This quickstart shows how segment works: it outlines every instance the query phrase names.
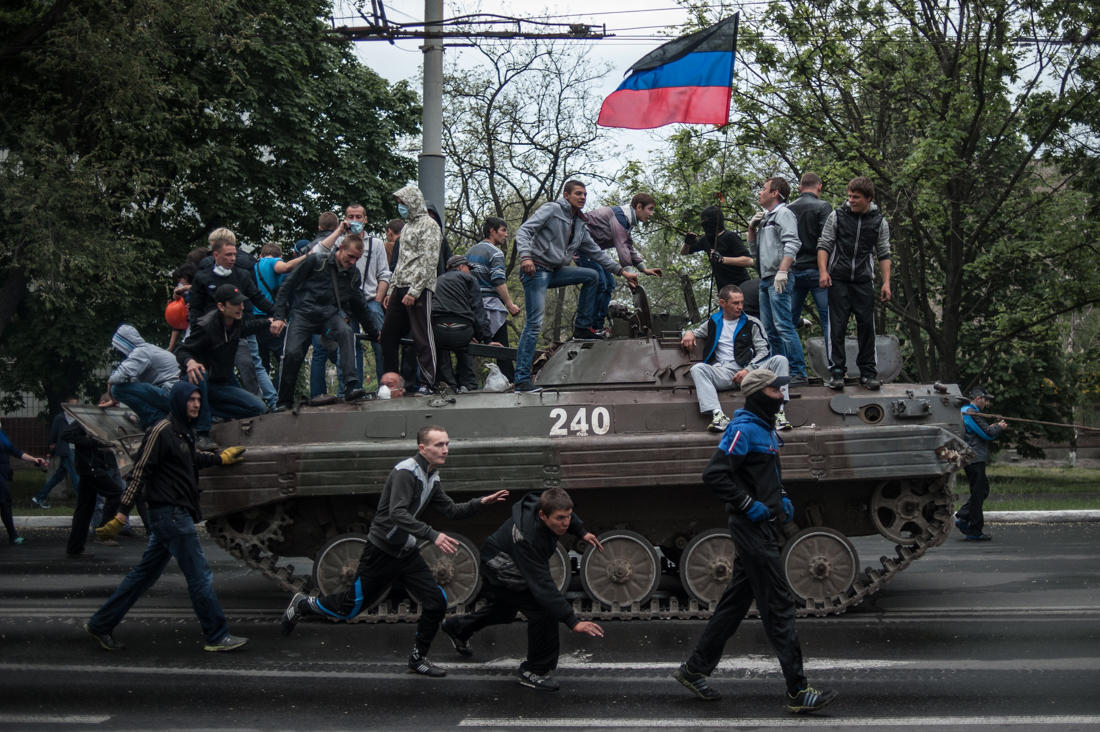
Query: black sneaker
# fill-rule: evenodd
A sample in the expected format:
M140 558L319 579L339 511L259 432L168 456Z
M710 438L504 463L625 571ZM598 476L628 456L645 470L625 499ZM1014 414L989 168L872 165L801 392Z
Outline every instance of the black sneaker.
M560 690L560 684L548 673L544 675L540 675L528 670L519 670L519 683L526 687L542 691L552 692Z
M363 399L367 393L364 389L358 387L346 389L344 398L346 402L354 402Z
M825 386L833 390L843 390L845 384L843 375L831 374L825 381Z
M235 650L242 647L248 643L248 639L243 637L238 637L227 633L219 641L212 643L207 643L204 647L204 651L213 652L226 652Z
M810 686L793 695L788 692L786 696L786 706L789 711L796 713L801 713L817 711L830 703L837 697L837 692L830 690L817 690Z
M969 521L962 518L956 517L955 522L956 527L965 535L970 534L970 526Z
M124 649L125 645L118 641L116 641L110 633L98 633L91 629L88 623L84 623L82 628L96 639L101 647L105 650L111 651Z
M709 686L708 679L705 674L690 671L684 662L671 676L694 693L699 698L706 701L714 701L721 699L721 694L716 690Z
M454 649L458 654L464 657L471 657L473 653L469 640L460 639L456 634L453 625L455 618L447 618L442 622L441 629L445 635L449 638Z
M804 375L799 376L792 376L789 382L789 386L793 387L796 386L803 386L808 384L808 378Z
M861 377L860 381L860 385L864 388L870 391L878 391L881 387L881 383L876 377Z
M281 618L281 625L282 635L287 636L291 634L294 630L298 621L302 618L303 614L300 608L300 603L308 600L308 596L302 592L297 592L292 598Z
M583 328L575 327L573 333L573 339L586 341L603 340L604 336L593 328Z
M270 412L274 414L285 412L291 410L292 406L290 403L278 403Z
M516 383L514 387L514 393L533 393L540 392L542 389L536 386L529 380L524 380Z
M47 509L51 508L51 504L45 499L40 499L36 496L31 498L32 503L38 508L43 509Z
M433 664L427 657L421 654L418 650L414 649L408 660L408 666L411 672L430 677L437 678L446 676L446 670Z

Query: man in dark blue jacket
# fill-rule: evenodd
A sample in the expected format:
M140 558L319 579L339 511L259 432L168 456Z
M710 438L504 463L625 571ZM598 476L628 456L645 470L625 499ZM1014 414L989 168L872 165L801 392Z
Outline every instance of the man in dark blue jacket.
M510 623L521 610L528 620L528 648L526 661L520 665L519 680L522 685L542 691L557 691L560 684L550 676L558 661L559 642L556 624L560 621L574 632L603 638L603 629L594 622L580 620L553 581L548 565L560 536L569 533L602 551L602 546L595 535L585 530L579 517L573 513L573 503L567 492L560 488L551 488L538 495L530 493L513 506L512 517L501 525L481 548L481 563L486 582L483 592L489 603L471 614L447 619L442 626L458 653L465 656L473 654L468 639L476 632L490 625Z
M987 541L991 539L990 535L983 533L984 521L983 504L989 493L989 484L986 474L986 466L990 455L988 443L1000 436L1007 424L1003 419L990 425L980 414L987 409L993 398L980 387L974 387L970 393L971 402L961 409L965 431L965 438L974 455L964 468L970 487L970 495L968 501L956 514L956 525L969 541Z
M68 475L75 494L79 492L79 478L74 463L69 443L61 438L61 434L68 426L68 420L63 410L53 418L48 436L50 454L59 458L59 464L55 472L49 476L40 491L31 499L33 504L40 508L46 509L51 508L47 498L52 489ZM74 396L69 396L65 401L69 404L76 404L78 399Z
M794 713L818 710L836 698L835 692L810 688L804 675L801 648L794 628L795 608L793 597L784 577L777 520L792 521L795 508L782 487L775 418L784 401L780 388L790 380L763 368L750 372L740 383L746 407L737 411L702 476L704 484L716 492L725 504L732 538L737 549L732 576L690 658L672 675L701 699L711 701L722 696L708 684L708 677L718 664L727 640L735 633L754 600L766 632L778 656L787 685L786 708Z

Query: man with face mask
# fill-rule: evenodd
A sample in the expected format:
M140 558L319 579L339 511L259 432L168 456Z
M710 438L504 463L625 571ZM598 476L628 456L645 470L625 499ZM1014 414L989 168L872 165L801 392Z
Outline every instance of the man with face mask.
M198 538L195 523L201 520L198 483L198 470L215 465L229 465L242 461L243 447L231 447L219 453L198 451L193 430L202 406L202 391L191 382L181 381L172 388L169 398L169 416L155 424L146 434L140 448L118 513L101 536L117 533L126 523L128 514L140 494L149 504L149 541L141 561L133 568L107 601L82 627L106 650L119 650L125 647L111 635L130 608L159 578L171 558L175 558L186 579L193 607L205 637L204 651L213 652L231 651L246 644L249 639L229 634L227 621L212 586L212 574Z
M708 431L723 432L730 421L723 410L717 392L735 389L751 371L760 368L767 369L786 377L789 372L787 360L781 355L770 356L768 343L761 321L743 312L744 297L737 285L726 285L719 293L719 311L713 314L700 326L683 334L681 346L690 355L698 338L704 339L703 360L691 367L690 372L695 384L701 413L711 413L712 419ZM792 427L783 413L782 405L777 417L777 429L788 430ZM782 391L786 398L786 386Z
M685 254L700 252L706 252L710 263L715 287L720 292L727 284L740 285L750 278L746 268L753 265L753 261L745 244L737 233L725 230L723 214L718 206L711 206L703 209L700 215L704 236L700 237L692 233L686 235L680 253Z
M735 633L754 600L764 628L778 656L787 685L785 708L796 713L815 711L832 702L837 693L809 686L804 675L801 648L794 628L795 608L793 596L784 578L778 521L792 521L795 509L782 486L779 457L780 444L775 431L775 420L784 400L780 388L790 381L764 368L750 372L740 383L746 406L736 412L702 476L703 484L712 489L725 504L731 536L737 549L732 576L691 656L672 676L702 700L715 701L722 695L708 684L708 677L718 664L727 640Z

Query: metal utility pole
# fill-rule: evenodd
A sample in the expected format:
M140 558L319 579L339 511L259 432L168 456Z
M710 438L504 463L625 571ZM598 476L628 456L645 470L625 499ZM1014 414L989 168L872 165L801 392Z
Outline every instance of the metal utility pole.
M418 184L427 201L435 204L442 214L445 207L445 160L442 149L442 97L443 75L443 39L441 35L443 15L443 0L425 0L425 17L423 85L422 151L419 158L418 173Z

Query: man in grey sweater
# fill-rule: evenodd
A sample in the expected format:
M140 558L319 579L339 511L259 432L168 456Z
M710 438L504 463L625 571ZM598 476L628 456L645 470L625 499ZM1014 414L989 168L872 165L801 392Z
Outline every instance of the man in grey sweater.
M282 616L282 634L289 635L303 615L317 615L347 621L373 605L385 589L398 580L422 606L413 649L407 664L412 672L431 677L445 676L446 671L427 660L427 654L446 611L447 599L418 550L420 540L431 542L443 552L453 554L459 549L457 541L420 520L419 515L430 505L450 520L471 517L484 505L506 500L509 491L501 490L457 505L441 488L438 470L445 462L449 449L449 436L441 426L428 425L417 431L417 454L397 464L388 478L378 502L377 510L368 531L368 541L360 559L357 577L347 590L322 597L309 597L304 593L296 593Z

